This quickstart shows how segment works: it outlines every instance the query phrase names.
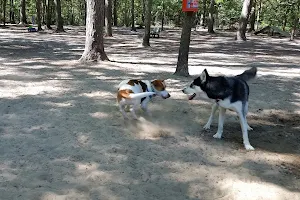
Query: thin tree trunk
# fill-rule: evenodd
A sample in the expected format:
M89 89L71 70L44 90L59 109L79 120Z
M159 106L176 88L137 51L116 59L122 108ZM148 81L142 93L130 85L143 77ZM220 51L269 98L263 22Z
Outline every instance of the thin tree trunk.
M131 0L131 31L136 31L135 24L135 11L134 4L134 0Z
M26 9L26 0L21 0L20 9L20 24L24 24L23 25L27 24Z
M16 23L15 20L14 5L14 0L10 0L10 23L15 24Z
M112 35L112 0L106 0L105 3L105 14L106 18L105 16L106 26L106 36L107 36L111 37Z
M42 24L46 24L46 0L42 0Z
M42 30L41 23L41 0L36 0L36 5L37 17L38 31L41 31Z
M299 13L300 9L300 1L299 4L298 4L296 12L293 10L293 27L291 32L290 39L291 41L295 39L294 38L296 31L297 31L299 22L300 22L299 18L300 17L296 14Z
M243 6L239 22L239 26L238 29L236 36L236 40L241 40L245 41L247 40L246 35L246 30L248 22L248 20L251 8L252 2L252 0L244 0L243 5Z
M289 11L287 11L284 15L283 17L282 30L285 31L287 23L287 16Z
M70 1L70 5L71 9L70 7L71 11L71 16L70 23L71 25L75 25L74 18L74 11L73 4L73 0Z
M145 0L141 0L142 8L142 13L141 17L143 24L145 21L146 9Z
M255 17L256 9L256 0L254 0L253 5L251 11L249 22L250 24L250 28L248 32L256 31L255 30L255 21L256 15Z
M257 13L256 22L256 29L257 31L259 27L260 15L262 7L262 3L261 0L257 0L259 1L259 5Z
M142 44L145 47L150 46L150 35L151 19L152 2L152 0L145 0L147 4L146 7L145 22L144 21L145 27L145 31Z
M6 6L7 0L3 0L3 21L4 27L6 24Z
M83 18L84 16L83 22L84 20L84 25L86 25L87 11L87 5L85 1L84 0L83 7L84 13ZM103 22L104 24L104 19ZM103 15L104 17L104 14Z
M182 31L181 35L179 51L177 65L176 70L174 74L182 76L189 76L188 65L188 60L189 50L191 31L192 27L194 18L194 13L192 12L185 12L184 15L184 19L182 27Z
M165 5L164 0L162 2L162 10L161 23L161 31L165 30L164 29L164 24L165 12L164 8L165 10Z
M63 24L63 20L61 14L61 1L59 0L54 0L56 13L56 32L64 32Z
M206 25L206 6L207 0L203 0L203 9L202 18L202 22L201 24L204 28Z
M51 0L46 0L46 25L48 29L52 29L51 24L51 9L52 11L51 6Z
M128 20L128 8L129 10L128 5L128 0L124 0L125 2L125 4L123 10L123 26L124 24L127 28L128 27L128 23L129 25Z
M81 58L80 57L80 61L84 62L91 61L105 60L109 60L104 50L103 36L104 10L105 10L104 5L104 0L87 0L87 9L86 30L86 34L85 49Z
M118 6L117 8L118 3L117 5L118 0L114 0L113 13L114 26L118 26L118 12L117 14Z
M215 5L215 0L211 0L210 3L209 11L208 26L208 32L211 33L215 33L214 30L214 21Z

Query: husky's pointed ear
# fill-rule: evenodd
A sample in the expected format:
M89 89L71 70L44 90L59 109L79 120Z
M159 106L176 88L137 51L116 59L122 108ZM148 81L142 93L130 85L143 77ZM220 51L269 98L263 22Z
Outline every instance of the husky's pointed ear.
M204 83L207 79L208 75L209 76L207 71L205 68L204 70L201 74L200 77L201 83Z

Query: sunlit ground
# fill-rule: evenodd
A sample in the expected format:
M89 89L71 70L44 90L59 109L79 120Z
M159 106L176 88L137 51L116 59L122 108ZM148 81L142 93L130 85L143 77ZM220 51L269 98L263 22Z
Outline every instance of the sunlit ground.
M0 120L0 199L102 199L117 200L150 199L173 200L192 199L265 200L300 199L300 173L299 169L300 137L299 133L300 91L300 52L299 41L292 42L285 38L276 38L248 36L249 40L243 44L233 41L233 33L220 32L212 37L202 30L192 33L189 60L189 70L192 77L185 78L172 75L176 66L180 36L180 29L169 29L163 32L160 38L151 39L151 48L141 47L142 32L133 33L124 28L114 28L114 37L105 39L105 49L112 62L81 64L77 62L83 52L85 36L84 27L66 27L66 33L59 34L46 31L42 33L28 33L26 29L21 27L11 27L7 29L0 29L0 93L1 97ZM246 152L243 147L240 126L233 113L228 111L222 140L217 140L212 137L217 128L217 115L210 131L201 129L206 122L210 112L211 102L199 100L188 102L181 89L206 68L211 75L236 75L253 66L258 66L258 77L250 82L249 123L254 129L249 134L251 144L257 149L253 152ZM172 98L165 100L155 98L149 107L153 116L149 117L141 111L137 112L139 121L124 121L117 108L115 95L118 83L126 78L136 78L149 79L161 78L166 80Z

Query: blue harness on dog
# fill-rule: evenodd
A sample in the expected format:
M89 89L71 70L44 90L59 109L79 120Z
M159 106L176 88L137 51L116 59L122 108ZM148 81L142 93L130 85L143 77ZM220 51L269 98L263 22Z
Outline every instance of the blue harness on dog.
M148 92L155 92L152 86L150 86L152 91L149 91L148 88L148 86L146 90ZM153 95L150 95L149 97L151 100L153 96L155 96L155 94Z

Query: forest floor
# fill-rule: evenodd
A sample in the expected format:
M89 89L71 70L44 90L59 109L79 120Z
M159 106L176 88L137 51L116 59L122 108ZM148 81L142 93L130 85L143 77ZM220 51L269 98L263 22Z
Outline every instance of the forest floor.
M249 40L245 42L237 42L233 40L234 32L220 32L211 36L203 30L192 31L189 61L191 75L200 74L205 67L212 74L236 75L253 66L258 66L258 77L249 83L250 93L248 123L255 129L249 133L250 142L257 150L248 152L243 148L241 129L235 113L228 111L224 127L224 138L217 140L212 137L217 128L217 115L210 131L204 131L202 127L208 119L212 103L198 99L190 102L180 90L192 81L193 76L186 78L172 75L176 67L180 35L180 29L168 29L162 33L160 38L151 39L152 48L141 48L142 30L134 33L125 28L114 28L114 37L105 37L105 49L112 62L81 64L77 62L83 52L85 40L84 27L66 27L66 33L56 33L49 31L30 33L23 27L11 26L0 30L0 119L0 200L53 200L71 199L132 200L180 200L189 199L210 200L214 199L231 200L300 200L300 40L291 42L288 38L276 38L248 35ZM166 80L171 97L165 100L155 97L149 108L153 115L149 117L139 110L139 121L124 121L116 104L116 93L118 82L129 78L153 79L161 78Z

